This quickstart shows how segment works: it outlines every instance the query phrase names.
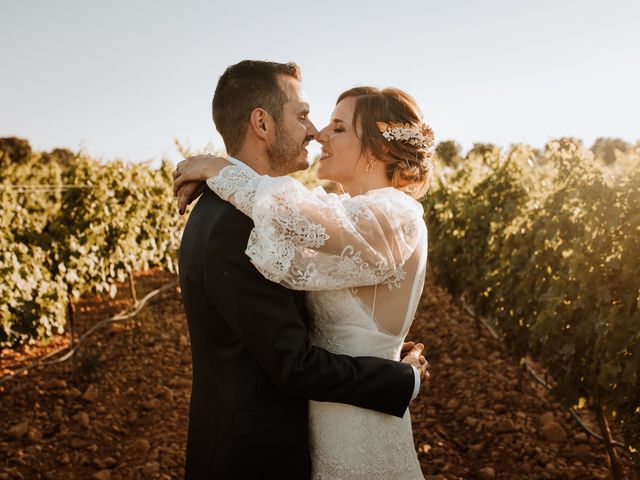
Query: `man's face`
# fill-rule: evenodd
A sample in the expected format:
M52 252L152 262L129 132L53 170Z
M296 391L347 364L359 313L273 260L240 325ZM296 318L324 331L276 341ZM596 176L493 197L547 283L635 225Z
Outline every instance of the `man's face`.
M279 76L278 80L288 100L283 107L282 115L276 127L276 134L274 140L267 150L270 166L274 173L283 175L308 168L308 153L306 148L310 140L314 139L318 132L308 118L309 110L309 105L304 96L299 81L292 77L286 76Z

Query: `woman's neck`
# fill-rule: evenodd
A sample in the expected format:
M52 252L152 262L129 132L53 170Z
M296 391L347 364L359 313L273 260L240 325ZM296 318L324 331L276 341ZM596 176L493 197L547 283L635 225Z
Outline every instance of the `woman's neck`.
M376 173L375 169L373 172L367 172L362 174L359 178L355 178L349 182L342 183L343 188L351 197L358 195L363 194L371 190L383 188L392 187L391 182L387 177L385 173L381 171Z

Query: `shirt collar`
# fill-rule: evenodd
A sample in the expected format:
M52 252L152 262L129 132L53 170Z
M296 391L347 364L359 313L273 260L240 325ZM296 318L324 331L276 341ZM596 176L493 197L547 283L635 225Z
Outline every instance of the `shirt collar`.
M248 169L250 171L254 173L256 173L252 168L240 160L237 159L231 156L228 156L227 160L231 163L242 168Z

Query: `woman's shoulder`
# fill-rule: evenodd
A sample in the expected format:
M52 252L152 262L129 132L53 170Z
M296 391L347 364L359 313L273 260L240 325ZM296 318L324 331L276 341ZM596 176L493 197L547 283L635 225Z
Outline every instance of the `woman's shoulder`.
M386 215L399 215L406 219L421 219L424 214L424 209L421 203L406 193L394 187L387 187L371 190L362 196L365 201L373 206L374 205L381 209Z

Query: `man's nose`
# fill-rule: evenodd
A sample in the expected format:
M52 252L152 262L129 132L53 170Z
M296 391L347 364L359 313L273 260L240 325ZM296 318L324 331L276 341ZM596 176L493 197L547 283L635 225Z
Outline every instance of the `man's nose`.
M310 121L307 129L307 133L308 137L311 137L317 141L319 133L315 126L312 122L311 122Z

